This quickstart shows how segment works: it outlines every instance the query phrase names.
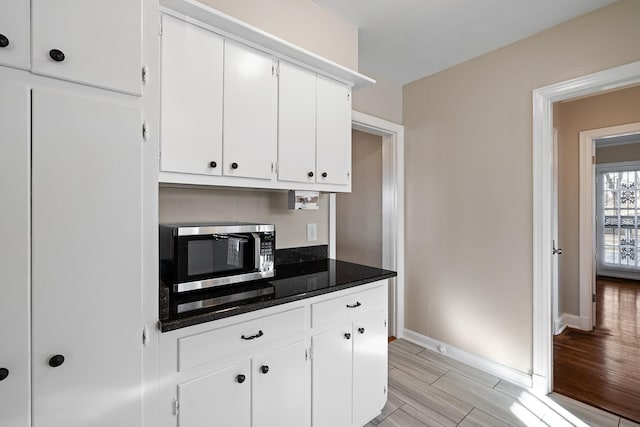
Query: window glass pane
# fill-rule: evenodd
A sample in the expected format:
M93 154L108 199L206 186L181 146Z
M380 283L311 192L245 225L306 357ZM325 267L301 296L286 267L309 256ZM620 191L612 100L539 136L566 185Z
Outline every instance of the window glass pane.
M637 268L639 263L636 254L640 254L640 242L638 238L638 208L640 196L640 190L638 186L640 179L640 171L630 170L629 171L611 172L602 174L603 193L601 195L602 199L603 217L601 224L603 232L602 239L602 262L611 266L619 266Z

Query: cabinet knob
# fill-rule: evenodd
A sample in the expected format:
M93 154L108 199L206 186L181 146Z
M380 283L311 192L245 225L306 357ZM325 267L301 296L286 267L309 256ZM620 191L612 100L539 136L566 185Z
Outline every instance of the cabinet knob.
M238 164L235 162L234 161L231 165L232 170L233 169L237 169L238 168Z
M314 175L315 174L311 171L309 172L308 173L308 177L313 177Z
M344 335L345 339L349 340L351 337L351 333L345 333Z
M49 52L49 57L50 55L51 59L57 62L61 62L65 60L65 54L61 51L57 49L51 49Z
M246 380L246 379L245 375L241 374L240 374L236 376L236 381L241 384L242 383Z
M49 366L53 367L55 368L60 366L64 363L65 359L63 355L53 355L49 360Z
M265 365L262 365L260 369L260 370L263 374L267 374L269 371L269 366Z
M329 175L325 172L324 172L320 175L324 178L325 178Z
M217 162L215 161L210 161L209 163L209 167L212 168L216 168L217 166Z
M2 381L8 377L9 375L9 370L5 368L0 368L0 381Z
M9 40L5 35L1 34L0 35L0 48L2 48L6 47L10 44L9 41Z
M365 328L361 327L359 329L358 327L358 331L360 334L364 334L365 330Z

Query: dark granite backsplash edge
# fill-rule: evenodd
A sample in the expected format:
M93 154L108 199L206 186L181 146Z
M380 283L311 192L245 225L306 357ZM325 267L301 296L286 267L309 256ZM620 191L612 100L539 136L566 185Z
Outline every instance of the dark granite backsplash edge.
M327 259L328 257L328 245L317 245L313 246L276 249L275 253L275 262L276 268L280 265L289 264L312 261Z

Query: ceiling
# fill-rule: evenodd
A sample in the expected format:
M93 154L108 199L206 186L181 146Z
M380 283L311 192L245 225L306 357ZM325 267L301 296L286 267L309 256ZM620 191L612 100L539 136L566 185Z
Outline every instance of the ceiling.
M404 84L434 73L509 44L586 13L615 2L617 0L311 0L315 3L359 27L359 68L399 84Z

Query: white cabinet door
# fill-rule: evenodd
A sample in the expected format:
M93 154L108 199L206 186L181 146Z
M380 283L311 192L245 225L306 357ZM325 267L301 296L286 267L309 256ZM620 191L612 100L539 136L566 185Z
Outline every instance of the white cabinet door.
M29 69L30 63L30 2L23 0L3 0L2 5L2 13L0 13L0 65L4 65L16 67L24 69Z
M317 181L322 183L346 185L350 182L351 160L351 90L345 85L322 76L317 76L317 128L316 161L318 177Z
M306 419L308 411L307 391L305 345L304 341L300 341L262 356L255 357L253 361L253 422L252 427L303 427L309 425Z
M161 113L161 158L160 167L162 171L215 175L222 175L222 139L223 55L224 41L220 36L172 17L165 15L161 18L163 23L162 46Z
M142 49L142 0L32 0L32 71L36 73L123 92L139 95L141 91Z
M222 426L227 427L251 427L251 362L247 360L217 372L189 381L178 386L178 398L180 403L178 418L178 427Z
M305 182L316 183L315 149L316 145L316 74L312 72L290 64L280 61L279 67L278 130L278 180L282 181Z
M141 112L138 108L97 97L34 89L32 96L32 340L33 426L104 427L142 425L142 386L141 251Z
M2 267L3 284L0 300L0 336L2 340L0 347L0 391L0 424L9 426L24 427L29 426L29 401L30 397L29 382L29 347L30 341L29 318L29 268L30 250L29 239L30 225L29 221L30 179L30 142L29 138L30 122L30 90L23 84L6 81L0 81L0 164L0 198L3 206L0 224L0 256Z
M277 79L275 75L275 63L273 57L226 39L224 61L224 157L223 174L229 176L266 179L271 179L277 135Z
M387 378L387 341L388 337L386 315L382 312L354 322L353 382L353 389L354 423L366 423L382 409L386 402Z
M352 344L353 340L352 323L344 325L312 337L312 427L326 427L349 426L352 420Z

